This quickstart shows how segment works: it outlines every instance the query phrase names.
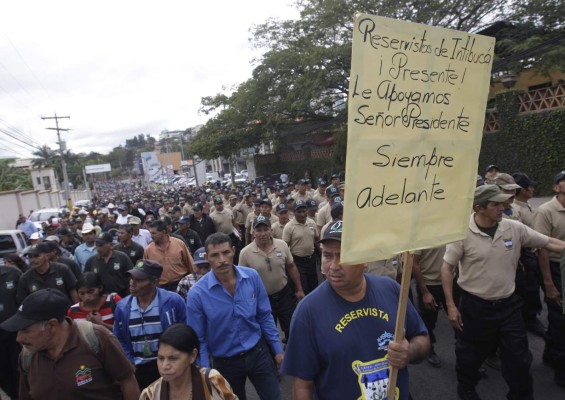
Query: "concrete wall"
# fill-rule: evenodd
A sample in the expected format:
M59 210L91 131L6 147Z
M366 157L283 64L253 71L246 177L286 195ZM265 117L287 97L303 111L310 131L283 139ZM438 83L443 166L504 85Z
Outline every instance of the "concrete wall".
M0 210L3 210L0 214L0 230L15 228L15 224L19 214L29 215L32 210L37 210L43 208L48 208L61 207L65 205L64 192L60 191L41 191L34 190L30 191L12 191L0 192ZM89 199L86 191L77 191L71 191L71 197L73 201Z

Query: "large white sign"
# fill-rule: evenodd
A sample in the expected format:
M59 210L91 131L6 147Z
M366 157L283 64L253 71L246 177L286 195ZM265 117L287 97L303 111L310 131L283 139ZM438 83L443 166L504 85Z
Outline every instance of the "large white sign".
M85 170L86 174L90 174L106 172L110 172L111 170L111 166L108 162L108 164L104 164L92 165L85 166Z

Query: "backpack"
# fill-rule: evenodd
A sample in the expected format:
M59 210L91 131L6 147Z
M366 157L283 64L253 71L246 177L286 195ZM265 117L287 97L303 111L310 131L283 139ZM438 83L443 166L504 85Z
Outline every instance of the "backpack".
M73 322L75 323L79 331L79 333L86 342L94 354L99 355L101 350L100 346L100 342L94 330L92 322L84 320L77 320ZM28 374L31 361L33 354L23 347L20 354L21 360L21 369L24 374Z

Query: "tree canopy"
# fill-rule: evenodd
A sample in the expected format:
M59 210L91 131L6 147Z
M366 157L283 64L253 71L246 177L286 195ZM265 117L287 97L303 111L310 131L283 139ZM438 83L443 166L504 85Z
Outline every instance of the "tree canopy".
M361 12L471 32L476 32L496 21L515 20L532 26L526 41L517 34L525 32L519 28L499 43L500 59L520 52L525 47L547 40L547 31L554 35L563 33L564 3L558 0L425 0L400 1L383 0L296 0L296 6L300 12L300 20L270 19L254 28L252 42L256 48L264 50L263 56L256 60L251 78L239 85L229 94L223 93L203 98L201 111L205 113L217 112L200 131L193 142L191 151L205 158L212 158L258 144L266 140L278 143L286 131L302 126L304 132L343 128L347 110L346 103L349 84L352 28L355 13ZM558 50L555 55L545 54L543 60L549 69L563 67L563 56L558 61Z

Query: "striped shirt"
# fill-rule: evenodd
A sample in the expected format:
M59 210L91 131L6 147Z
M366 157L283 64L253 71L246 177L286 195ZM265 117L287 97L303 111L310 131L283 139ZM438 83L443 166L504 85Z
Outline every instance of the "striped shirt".
M156 295L152 302L145 310L141 310L136 297L132 298L129 325L129 331L134 354L134 365L144 364L157 359L158 344L159 338L163 331L160 320L159 300L159 296Z
M117 302L123 299L116 293L112 293L106 295L105 301L100 308L96 312L100 314L104 323L110 324L114 324L114 310ZM83 308L79 303L75 303L77 304L72 305L67 312L68 317L74 320L85 320L90 311Z

